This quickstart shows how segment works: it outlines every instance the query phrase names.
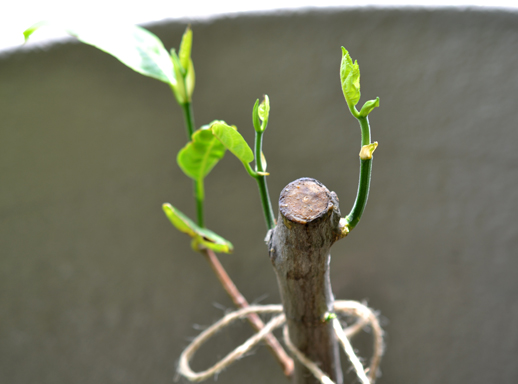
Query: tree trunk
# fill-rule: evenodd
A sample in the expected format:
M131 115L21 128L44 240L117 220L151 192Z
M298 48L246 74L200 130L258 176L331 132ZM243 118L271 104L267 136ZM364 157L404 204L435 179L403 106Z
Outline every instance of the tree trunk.
M324 320L326 312L333 312L334 299L331 288L329 275L330 255L329 250L333 243L341 237L339 228L340 214L337 196L316 180L308 178L301 178L287 185L281 193L279 204L280 211L277 225L269 234L268 242L270 257L276 273L291 341L299 350L320 367L335 383L339 384L343 382L338 345L331 322ZM296 358L293 384L317 384L317 380Z

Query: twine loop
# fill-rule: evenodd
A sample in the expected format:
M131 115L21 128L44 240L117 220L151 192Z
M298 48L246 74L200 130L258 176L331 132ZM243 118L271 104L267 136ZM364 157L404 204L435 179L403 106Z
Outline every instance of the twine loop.
M289 337L289 333L282 305L258 305L245 308L228 314L200 334L191 343L181 354L179 362L178 372L189 380L196 382L205 380L217 374L247 353L270 333L284 325L283 334L285 344L295 357L323 384L335 384L332 380L320 370L317 364L309 359L293 345ZM362 384L373 384L376 378L378 368L383 352L383 333L376 315L370 308L356 301L335 301L334 306L334 312L355 316L358 321L344 330L337 318L331 319L337 337ZM190 367L189 363L197 350L209 339L222 329L238 319L243 318L252 313L261 314L277 314L258 332L228 354L222 359L211 367L201 372L194 372ZM366 327L370 325L373 335L373 353L369 367L364 369L349 340L353 336Z

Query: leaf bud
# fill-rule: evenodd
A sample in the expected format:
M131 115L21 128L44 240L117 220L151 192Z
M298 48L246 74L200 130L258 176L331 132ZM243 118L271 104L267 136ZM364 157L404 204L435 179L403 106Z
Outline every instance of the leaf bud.
M363 106L360 111L360 117L365 117L369 115L369 114L374 108L379 107L379 102L380 104L379 98L378 96L375 100L371 100L366 102Z

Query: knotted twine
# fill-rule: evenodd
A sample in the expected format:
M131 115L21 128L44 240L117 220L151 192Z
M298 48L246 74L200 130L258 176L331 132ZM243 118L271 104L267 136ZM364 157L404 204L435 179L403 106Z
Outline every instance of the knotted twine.
M289 337L289 333L282 305L261 305L248 307L228 314L197 336L180 356L178 372L189 380L196 382L205 380L221 371L243 356L275 329L284 325L283 334L285 344L292 353L322 384L335 384L332 380L320 370L318 366L293 345ZM370 308L356 301L335 301L334 306L334 312L354 316L359 319L352 325L344 330L337 318L331 319L336 335L362 384L373 384L376 378L377 371L383 351L383 333L376 315ZM281 313L274 317L258 332L228 354L218 362L206 370L199 372L194 372L190 367L189 362L199 348L209 339L219 331L238 319L243 318L252 313L260 314L275 313ZM373 334L373 353L369 368L364 369L349 340L353 336L367 326L371 326Z

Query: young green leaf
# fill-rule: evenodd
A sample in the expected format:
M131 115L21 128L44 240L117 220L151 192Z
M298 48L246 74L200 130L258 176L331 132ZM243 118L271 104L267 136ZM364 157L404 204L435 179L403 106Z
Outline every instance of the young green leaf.
M328 322L337 318L337 317L336 313L330 312L325 312L322 318L322 322Z
M193 134L192 139L178 154L177 159L178 164L185 174L195 180L201 180L207 176L212 169L225 154L226 148L213 134L209 124L202 127ZM217 122L215 120L211 125Z
M256 132L262 132L261 129L261 123L259 117L259 99L257 99L254 105L253 110L253 117L252 115L253 121L253 125Z
M187 95L185 83L184 76L180 60L174 48L171 51L171 61L173 65L174 74L177 81L175 85L171 85L172 89L177 101L180 105L184 104L189 101L190 101Z
M223 253L233 253L233 247L232 243L222 237L211 231L205 228L198 228L198 236L193 239L193 247L196 251L205 247L211 249L216 252Z
M192 245L194 249L198 251L205 247L213 250L216 252L231 253L233 250L233 245L228 241L211 231L205 228L202 228L197 225L184 214L169 203L164 203L162 207L166 215L174 226L180 231L189 235L193 240Z
M374 100L370 100L365 103L361 109L359 114L361 117L365 117L369 115L369 114L374 108L379 107L379 97L378 97Z
M351 109L357 104L359 100L361 95L360 90L360 75L359 66L356 60L354 64L347 50L342 46L342 59L340 69L340 75L342 88L344 96L348 104Z
M136 26L118 25L114 24L104 25L98 23L65 25L61 23L45 22L39 22L27 29L24 33L25 41L38 29L44 25L51 24L60 26L68 33L83 42L93 46L113 56L132 69L139 73L159 80L172 85L176 85L176 81L171 60L167 51L158 37L143 28Z
M188 217L168 203L163 203L162 207L166 215L171 222L180 232L185 233L194 238L196 234L195 228L198 227Z
M261 131L265 132L263 131L266 129L268 122L269 115L270 109L270 104L268 95L265 95L263 100L259 106L258 111L259 118L261 119L262 123L261 127Z
M185 77L185 84L188 101L192 101L192 96L195 86L195 73L193 63L191 59L190 58L187 73Z
M238 133L236 127L231 127L226 124L222 122L216 122L211 127L214 134L221 142L228 149L242 162L245 164L251 163L254 159L253 152L240 133Z
M31 35L38 29L43 26L51 24L49 21L41 21L39 22L34 24L30 27L26 29L23 33L24 37L24 43L27 43L28 40Z

